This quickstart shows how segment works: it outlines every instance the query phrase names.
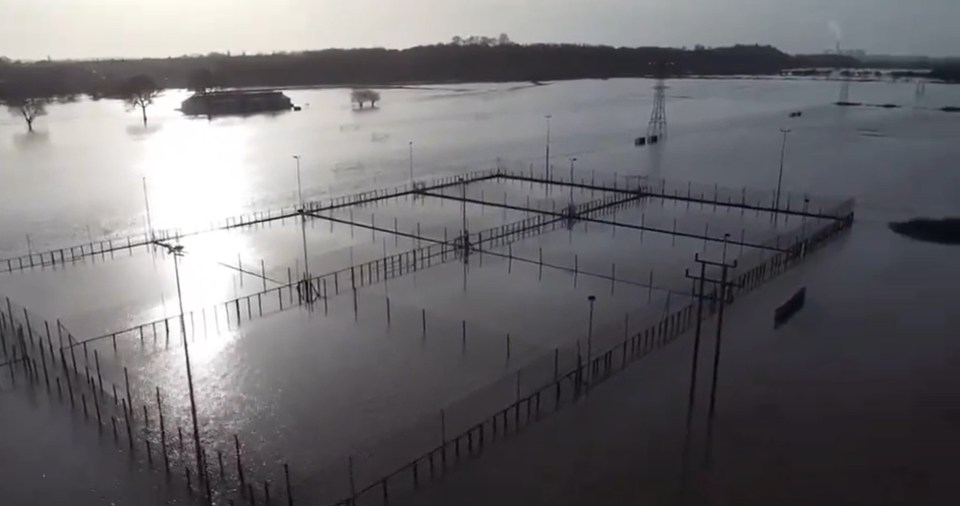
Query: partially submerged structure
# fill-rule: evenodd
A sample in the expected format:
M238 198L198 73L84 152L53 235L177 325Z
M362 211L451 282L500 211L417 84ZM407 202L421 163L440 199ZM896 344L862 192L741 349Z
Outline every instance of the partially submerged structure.
M283 111L295 108L291 99L281 92L272 90L231 90L200 93L195 94L182 102L181 109L184 114L191 115L222 115L251 114L265 112Z

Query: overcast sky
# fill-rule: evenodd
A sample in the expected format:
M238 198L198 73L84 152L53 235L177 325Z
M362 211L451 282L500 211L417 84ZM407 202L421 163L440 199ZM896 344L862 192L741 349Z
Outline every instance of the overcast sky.
M575 42L620 45L712 46L739 43L772 44L788 52L817 52L833 47L838 34L846 48L860 48L876 53L950 55L960 54L960 0L0 0L0 55L22 59L59 58L166 56L217 51L239 53L343 47L403 47L449 40L453 35L496 35L505 31L517 42Z

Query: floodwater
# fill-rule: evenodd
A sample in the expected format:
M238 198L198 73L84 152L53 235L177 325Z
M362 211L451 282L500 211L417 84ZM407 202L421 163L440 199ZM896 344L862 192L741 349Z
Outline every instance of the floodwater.
M501 166L522 172L543 167L547 114L551 115L551 160L555 173L565 175L574 156L576 177L643 175L734 188L745 186L770 190L776 183L782 127L790 127L783 187L795 193L856 197L869 220L947 213L960 176L945 163L955 157L956 116L915 108L912 84L856 83L851 94L858 101L903 103L905 109L888 110L833 107L840 84L808 81L676 81L669 90L670 139L656 149L632 147L632 138L643 133L652 97L652 82L642 80L574 81L534 87L489 84L413 90L384 90L381 111L351 112L347 90L302 90L289 93L304 111L273 116L203 120L181 118L173 108L184 95L172 91L154 106L149 129L112 101L53 106L32 137L11 117L0 118L0 258L80 242L106 235L145 232L142 178L146 176L154 228L193 227L240 212L292 204L296 198L296 168L292 154L302 155L305 199L405 183L409 178L411 140L415 179ZM365 456L393 432L416 425L416 438L435 437L437 409L516 371L540 355L583 338L587 294L598 294L597 328L611 327L627 312L667 305L670 290L681 290L682 269L704 246L700 241L580 224L525 239L470 261L464 290L464 264L452 262L359 290L356 308L349 293L332 299L327 313L298 309L269 316L211 337L197 337L191 349L205 441L225 448L231 434L240 433L260 469L274 477L280 461L290 461L296 487L325 491L316 498L333 499L345 494L347 455ZM306 236L311 273L327 272L415 247L417 241L313 218L303 232L297 222L186 238L182 272L187 310L286 284L288 267L295 277L301 269L301 239ZM176 313L176 289L170 257L143 249L70 266L0 275L0 292L47 318L61 318L78 338L92 337ZM153 385L160 385L170 399L172 423L186 424L182 358L175 338L169 349L123 342L115 358L107 342L98 343L108 381L119 383L124 365L131 368L137 404L148 401ZM709 227L760 241L774 226L767 216L653 200L602 218L671 228L674 217L691 230ZM462 226L460 203L434 199L337 210L335 217L411 232L438 239ZM497 181L469 185L470 198L522 205L529 194L535 207L561 206L572 197L566 192ZM468 204L470 231L523 219L524 213ZM607 275L612 263L626 283L607 280L533 265L541 247L547 262L569 268L574 254L586 272ZM923 107L960 104L960 89L928 84ZM358 461L358 479L365 484L386 466ZM646 286L648 262L671 281L655 276L656 293ZM106 470L93 483L114 484L113 471ZM421 309L429 312L426 340L421 334ZM268 281L232 268L260 272L260 259ZM576 203L599 198L576 190ZM929 198L931 180L944 198ZM916 174L908 170L919 156L924 160ZM89 452L65 443L62 452ZM804 110L802 118L786 119L792 110ZM507 333L511 334L511 358L506 360ZM4 409L26 409L19 404L4 402ZM467 340L462 340L461 322L467 321ZM776 227L800 227L793 219ZM388 328L385 304L392 301Z
M935 122L951 121L945 113L914 112L912 84L857 83L853 93L869 102L889 101L909 106L902 110L840 109L827 105L836 98L839 83L804 81L676 81L671 83L669 121L674 140L660 150L634 149L631 140L644 132L652 98L652 82L642 80L572 81L534 88L492 84L458 86L452 89L384 90L382 109L360 113L350 110L349 90L302 90L287 92L305 110L278 115L208 120L184 118L175 109L185 93L170 92L152 107L150 127L146 128L118 102L106 101L50 106L49 115L37 121L38 134L30 136L13 116L0 116L0 188L5 188L0 201L0 252L26 252L28 233L34 249L86 239L88 225L93 236L145 228L142 177L147 177L155 229L200 224L248 209L295 201L297 185L294 154L302 156L304 194L308 199L356 188L403 183L409 178L409 142L413 142L414 177L495 167L497 157L525 171L530 164L543 165L547 115L551 115L552 164L563 174L574 156L579 170L662 175L676 179L771 188L775 185L781 125L793 127L787 163L800 165L784 175L784 187L803 192L813 187L808 172L834 169L821 158L841 159L834 151L809 149L838 134L822 125L864 121L841 135L850 146L866 143L882 144L885 135L930 139L916 131L899 133L871 128L871 120L889 116L926 117ZM959 103L955 88L929 84L924 104L931 107ZM805 110L805 116L787 121L782 111ZM839 194L854 188L835 185L827 189ZM834 174L837 183L848 176Z

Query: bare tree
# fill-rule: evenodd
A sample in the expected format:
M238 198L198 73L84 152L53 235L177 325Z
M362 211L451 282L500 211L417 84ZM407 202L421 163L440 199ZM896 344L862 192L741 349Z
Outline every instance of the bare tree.
M27 124L29 132L33 133L33 123L38 117L47 115L46 107L48 100L44 98L25 97L11 101L3 101L12 115L21 115Z
M375 108L377 103L381 98L379 93L375 91L367 89L354 89L351 93L351 99L352 103L356 104L360 109L364 108L366 102L370 102L371 108Z
M143 75L138 75L128 80L125 84L123 90L124 99L128 106L128 109L133 110L139 107L142 113L143 125L147 126L148 121L146 111L147 107L153 104L154 99L160 94L160 89L154 81L150 77Z
M15 116L21 116L25 121L28 128L28 132L33 132L33 124L36 118L47 115L47 111L46 107L50 100L45 97L32 96L26 91L28 90L13 86L0 89L0 104L6 106L10 113Z
M378 91L368 90L367 89L368 93L367 95L371 103L372 108L376 107L376 103L381 100L380 99L381 97Z

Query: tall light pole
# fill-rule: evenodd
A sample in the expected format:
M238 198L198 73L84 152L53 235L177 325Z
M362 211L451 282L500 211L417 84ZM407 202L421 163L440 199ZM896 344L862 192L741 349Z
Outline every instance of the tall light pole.
M461 246L462 250L463 278L463 289L466 293L467 285L468 268L469 242L467 228L466 199L466 179L460 175L459 180L461 184L461 190L462 196L461 200L462 216Z
M147 184L147 180L145 176L142 179L145 206L146 210L146 215L148 234L148 240L151 241L153 240L153 232L151 215L148 194Z
M782 141L780 161L779 169L778 182L775 201L775 220L778 216L779 212L779 205L781 192L783 172L784 168L785 153L788 135L792 130L785 128L781 128L780 131L782 134Z
M548 180L550 177L550 168L549 164L550 156L551 125L550 119L551 121L552 115L547 114L549 115L545 115L546 125L546 136L545 159L545 174Z
M179 310L179 315L188 383L189 394L195 451L196 457L197 472L201 479L205 476L204 469L202 462L202 453L198 425L196 405L194 389L192 378L192 372L189 354L189 347L187 338L183 305L181 283L179 273L179 257L183 256L183 251L184 247L180 245L173 246L161 243L173 257L174 261Z
M593 294L588 296L589 306L589 318L588 325L587 348L587 362L586 360L588 377L592 379L591 373L592 343L592 333L593 325L594 307L596 298Z
M301 155L293 155L292 158L295 159L296 163L297 177L298 189L299 205L302 211L304 203L302 191L301 168Z
M575 163L578 159L575 157L569 157L570 165L570 203L573 204L573 193L574 173Z
M301 225L303 252L304 256L303 290L307 290L307 280L309 280L308 255L305 231L305 223L306 217L302 189L301 166L301 155L292 155L296 162L299 203L299 212L301 216ZM309 291L306 295L309 302L311 293L310 295Z
M461 200L462 216L462 233L464 237L464 241L466 241L467 229L466 197L466 190L467 184L465 178L461 176L459 178L461 185L461 192L462 196ZM464 242L464 246L466 246L466 242Z
M413 185L414 177L414 170L413 145L413 141L409 141L409 178L410 176L411 190Z

